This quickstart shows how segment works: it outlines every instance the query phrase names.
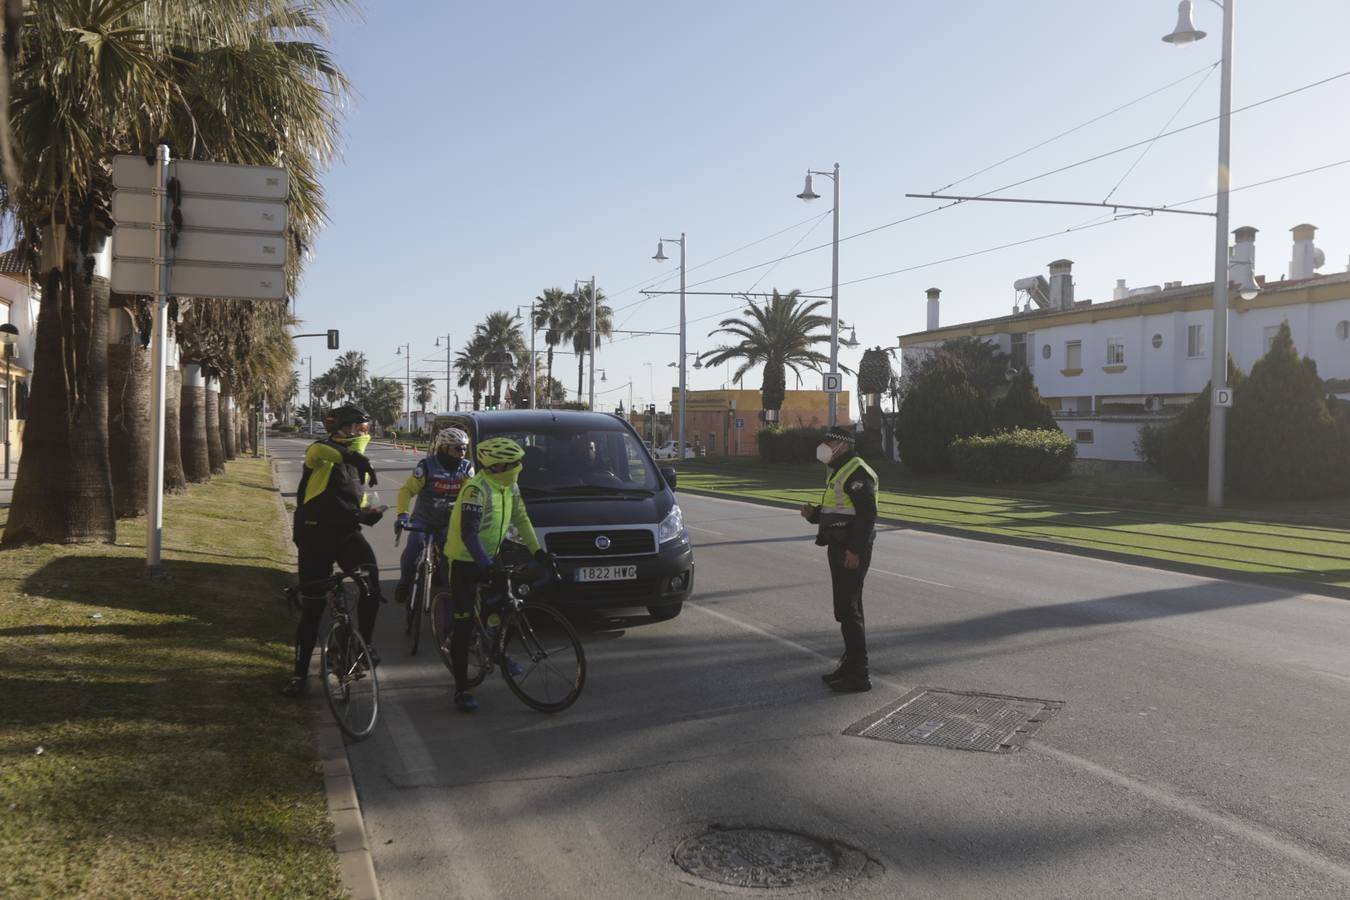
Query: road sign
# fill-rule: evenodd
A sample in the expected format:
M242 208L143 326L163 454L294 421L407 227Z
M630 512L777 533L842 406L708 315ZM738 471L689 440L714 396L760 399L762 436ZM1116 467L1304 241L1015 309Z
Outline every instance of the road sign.
M1231 388L1223 387L1215 391L1214 405L1218 407L1231 408L1233 404L1233 396Z
M195 262L269 266L283 266L287 259L288 242L284 236L194 230L185 228L179 235L177 247L172 250L173 263ZM149 227L119 224L114 233L113 252L115 258L153 260L157 252L158 233Z
M184 228L240 231L277 235L284 234L287 222L287 205L282 201L184 196L179 207ZM159 200L154 195L137 191L116 190L112 202L112 216L117 225L134 225L153 226L159 222Z
M178 160L169 163L169 176L178 178L184 196L208 196L276 200L286 200L289 195L289 178L286 170L274 167L238 165L204 161ZM155 166L147 164L144 157L123 155L113 158L113 180L115 188L150 193L155 185Z
M740 429L744 429L745 420L742 418L737 418L735 421L735 428Z
M835 372L823 373L823 391L827 393L840 393L842 390L842 377L841 373Z
M176 262L169 267L168 295L231 299L256 299L279 300L286 298L286 282L284 271L279 267L245 266L230 266ZM126 294L156 294L155 267L153 261L132 259L113 259L111 286L114 292Z

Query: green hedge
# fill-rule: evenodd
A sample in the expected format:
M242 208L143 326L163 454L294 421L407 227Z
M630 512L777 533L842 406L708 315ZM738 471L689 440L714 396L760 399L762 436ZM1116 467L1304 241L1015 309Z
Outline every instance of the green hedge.
M275 427L275 430L280 433L296 433L298 430L298 426L294 425L283 424Z
M816 461L816 448L824 439L824 428L794 427L785 429L764 429L758 433L758 450L760 459L765 462L778 463L799 463Z
M975 482L1037 482L1057 480L1068 476L1077 451L1074 443L1062 430L1055 429L1018 429L986 436L974 436L955 440L951 446L953 468L958 477Z

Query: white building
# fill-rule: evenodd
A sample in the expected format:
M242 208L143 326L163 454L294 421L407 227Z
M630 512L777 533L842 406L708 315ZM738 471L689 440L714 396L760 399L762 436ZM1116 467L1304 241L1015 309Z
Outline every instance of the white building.
M928 330L899 337L906 368L944 340L980 336L1011 355L1013 368L1031 367L1037 389L1059 418L1061 428L1077 441L1080 458L1136 461L1134 446L1141 425L1173 415L1205 388L1211 374L1212 283L1185 285L1175 282L1133 289L1118 281L1111 301L1075 300L1071 260L1057 260L1049 264L1050 277L1036 276L1016 280L1014 311L1008 316L946 327L939 325L939 289L928 290ZM1350 398L1350 271L1327 275L1317 273L1325 258L1313 245L1314 225L1293 228L1294 244L1288 276L1274 282L1256 275L1261 291L1253 300L1242 300L1235 288L1230 299L1229 354L1245 373L1265 353L1281 322L1288 322L1297 351L1315 360L1319 374L1339 396ZM1251 278L1255 263L1255 228L1237 228L1230 255L1230 281L1241 284Z
M15 325L18 330L17 342L7 348L9 379L5 378L4 360L0 360L0 429L7 429L11 455L16 459L21 453L23 420L26 415L26 404L33 365L39 302L31 284L27 268L20 254L12 250L0 254L0 322ZM4 431L0 431L0 443L4 443L6 436Z

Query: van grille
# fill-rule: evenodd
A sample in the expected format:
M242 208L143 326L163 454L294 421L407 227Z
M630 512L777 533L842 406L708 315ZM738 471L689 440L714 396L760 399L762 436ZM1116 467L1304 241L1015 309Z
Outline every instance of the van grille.
M654 534L648 530L624 530L599 530L554 532L547 535L545 540L548 551L559 556L578 557L626 556L656 553ZM609 544L605 550L597 546L597 538L608 538Z

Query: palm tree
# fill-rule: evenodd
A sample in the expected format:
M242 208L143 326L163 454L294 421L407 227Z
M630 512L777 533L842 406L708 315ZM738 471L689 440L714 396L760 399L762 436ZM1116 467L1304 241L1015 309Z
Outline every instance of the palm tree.
M475 335L456 356L453 367L459 374L457 382L458 386L467 388L473 393L473 410L480 410L481 396L488 386L487 348L480 335Z
M425 421L427 404L434 399L436 392L435 379L429 376L419 376L413 379L413 401L419 404L424 422Z
M699 360L704 366L717 366L731 360L741 361L731 379L742 384L744 376L758 365L764 368L761 390L766 417L770 422L777 421L786 390L786 369L792 369L800 386L802 368L819 371L828 363L828 357L812 348L815 344L829 341L828 333L819 333L817 329L828 328L831 319L816 312L825 301L806 302L798 298L799 289L782 295L775 289L767 303L760 305L751 299L741 318L725 318L709 336L721 333L740 339L737 343L723 345L700 355Z
M519 369L519 360L523 357L528 360L528 351L521 333L518 319L507 311L490 312L485 320L476 327L476 339L481 340L484 350L484 364L487 368L493 397L500 397L503 384L511 385Z
M563 340L570 340L578 359L578 373L577 394L579 400L586 396L583 386L584 368L587 356L590 351L592 304L590 284L582 285L568 297L564 319ZM613 310L606 304L604 292L596 289L595 323L596 339L613 336ZM594 358L590 365L594 368Z
M554 359L554 348L565 339L569 295L561 287L552 287L544 290L536 297L533 316L535 329L543 329L547 349L546 362L547 377L551 379Z
M348 351L340 355L329 371L333 376L336 392L343 397L352 398L362 392L368 380L368 366L365 354L359 351Z
M285 165L292 175L290 214L297 246L302 248L323 219L317 173L332 157L345 84L322 48L306 38L322 31L324 10L346 0L156 0L90 3L85 0L46 0L26 5L10 87L9 117L18 175L6 176L0 201L29 257L42 298L25 444L3 543L108 540L113 536L113 490L109 467L107 373L108 283L85 267L104 249L109 228L109 161L119 152L143 152L166 137L178 156ZM295 279L302 253L288 274Z

